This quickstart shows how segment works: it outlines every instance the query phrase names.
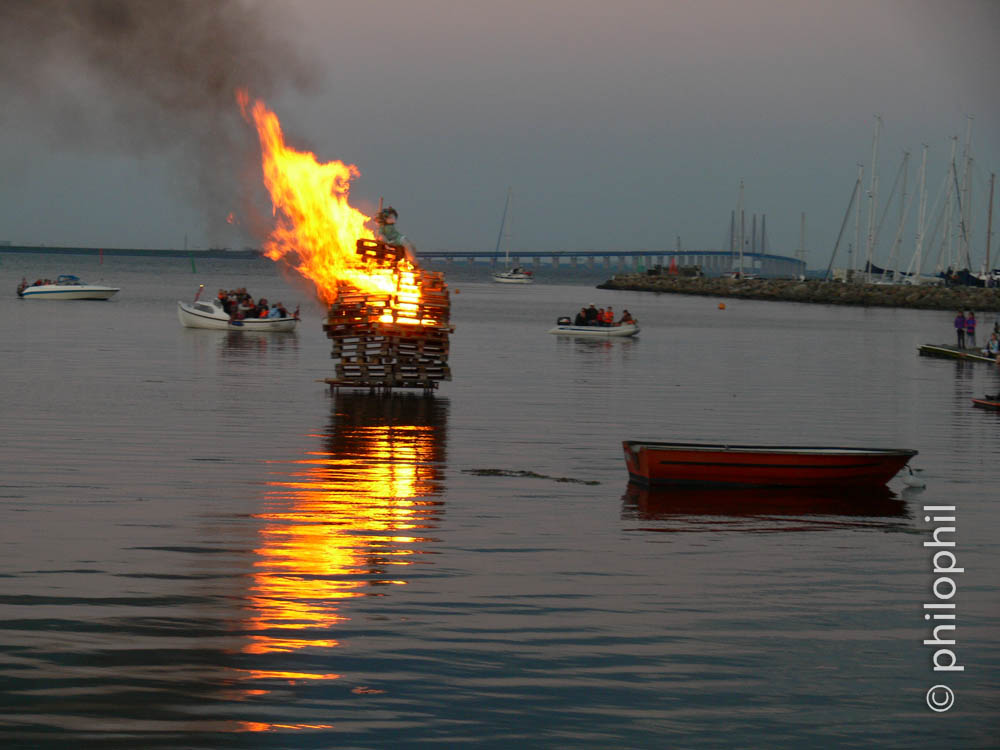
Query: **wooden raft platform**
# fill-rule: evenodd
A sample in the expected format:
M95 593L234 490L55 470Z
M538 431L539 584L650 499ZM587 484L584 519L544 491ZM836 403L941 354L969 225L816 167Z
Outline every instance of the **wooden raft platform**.
M983 362L992 364L997 363L997 359L983 354L978 348L974 349L960 349L956 346L946 345L933 345L928 344L919 346L918 351L921 356Z

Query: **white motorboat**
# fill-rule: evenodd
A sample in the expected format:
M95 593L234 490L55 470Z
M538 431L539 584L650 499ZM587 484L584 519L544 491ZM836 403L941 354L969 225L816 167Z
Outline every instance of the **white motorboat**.
M561 323L547 332L551 334L571 336L604 338L613 337L631 337L639 333L640 329L638 323L609 326L580 326Z
M267 332L285 332L294 331L299 320L298 316L232 319L217 298L187 303L179 301L177 310L179 320L183 327L221 330Z
M107 286L83 283L76 275L59 275L55 282L28 285L24 280L17 288L17 295L23 299L80 300L107 300L121 289Z

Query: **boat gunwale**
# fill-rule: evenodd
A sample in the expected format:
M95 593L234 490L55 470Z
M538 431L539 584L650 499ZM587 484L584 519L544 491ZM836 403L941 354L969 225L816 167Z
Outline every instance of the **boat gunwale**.
M108 294L109 298L122 289L101 285L74 283L76 284L58 284L38 285L26 287L18 293L21 298L36 296L51 295L103 294Z
M637 333L642 330L637 324L609 326L592 326L560 325L558 324L548 331L553 334L566 333L599 336L606 336L619 334L624 330L629 330Z
M701 451L707 453L738 453L742 454L763 453L773 453L791 455L828 455L849 456L866 455L889 456L914 456L918 454L918 450L910 449L819 446L774 446L670 442L647 441L623 441L623 447L634 453L646 448L665 450L688 451Z

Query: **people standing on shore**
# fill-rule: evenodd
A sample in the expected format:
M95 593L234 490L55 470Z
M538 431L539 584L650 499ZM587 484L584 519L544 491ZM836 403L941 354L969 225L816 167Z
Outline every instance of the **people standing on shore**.
M976 321L974 311L969 311L968 315L967 315L965 324L966 334L966 343L974 348L976 344L975 336L976 328Z
M954 320L954 325L957 336L957 348L961 349L965 349L965 340L966 320L963 312L960 310Z

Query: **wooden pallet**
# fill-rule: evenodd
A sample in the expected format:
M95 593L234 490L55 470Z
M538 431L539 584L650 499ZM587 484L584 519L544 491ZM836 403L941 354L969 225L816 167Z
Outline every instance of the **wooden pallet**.
M403 263L406 256L404 248L372 240L358 240L356 249L373 267L393 269L397 272L396 290L392 293L366 293L350 287L343 287L329 310L323 329L332 343L331 358L336 359L335 370L336 378L325 380L333 388L346 386L379 389L406 387L436 388L438 382L451 379L451 372L447 362L450 334L453 330L449 323L450 299L443 273L424 271ZM395 320L385 323L379 319L391 312ZM428 325L419 321L435 321Z

